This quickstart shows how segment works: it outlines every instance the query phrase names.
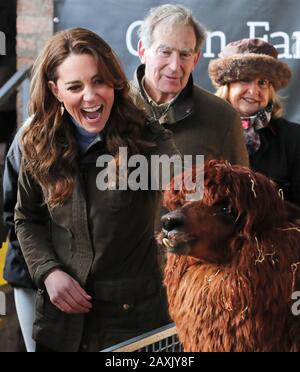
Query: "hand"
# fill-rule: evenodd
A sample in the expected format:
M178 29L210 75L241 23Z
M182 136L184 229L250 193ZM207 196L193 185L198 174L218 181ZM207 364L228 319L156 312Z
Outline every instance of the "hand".
M68 314L77 314L88 313L92 307L91 302L91 298L79 284L79 283L66 273L59 269L55 269L47 275L44 281L51 303L56 306L60 310Z

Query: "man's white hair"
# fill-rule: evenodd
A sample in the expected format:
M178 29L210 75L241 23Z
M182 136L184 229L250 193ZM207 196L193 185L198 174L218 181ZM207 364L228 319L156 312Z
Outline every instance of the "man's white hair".
M188 25L193 27L195 33L196 39L196 43L195 52L198 52L201 48L206 38L206 31L204 27L194 18L191 10L180 5L165 4L151 9L149 13L144 20L138 32L139 38L142 40L143 44L146 48L150 48L153 42L153 35L155 28L159 23L163 22L163 23L171 26L176 25Z

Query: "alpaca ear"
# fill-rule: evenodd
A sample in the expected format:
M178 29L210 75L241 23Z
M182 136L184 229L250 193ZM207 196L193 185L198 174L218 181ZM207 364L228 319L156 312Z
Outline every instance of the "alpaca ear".
M233 190L232 188L231 192L234 196L232 203L232 208L236 210L236 214L237 216L235 221L237 228L243 236L249 238L254 232L255 234L254 228L255 229L254 225L257 218L257 209L254 196L249 188L248 180L245 181L241 178L232 180Z
M242 209L239 210L244 214L245 224L243 229L246 234L253 238L271 230L276 226L280 226L287 221L287 213L282 200L279 196L276 189L265 176L257 173L249 178L245 177L238 190L236 190L236 199L239 202ZM296 207L293 210L295 214Z

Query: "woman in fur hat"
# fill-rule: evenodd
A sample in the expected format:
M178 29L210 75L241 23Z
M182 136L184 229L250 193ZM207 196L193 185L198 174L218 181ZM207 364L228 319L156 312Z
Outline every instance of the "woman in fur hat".
M277 50L270 44L260 39L244 39L228 44L222 51L219 59L210 62L209 69L210 78L217 89L216 95L228 101L240 114L244 130L244 134L250 158L251 167L255 170L266 175L275 181L283 192L285 199L300 206L300 126L283 118L283 108L276 91L286 86L291 77L291 71L287 64L279 61Z

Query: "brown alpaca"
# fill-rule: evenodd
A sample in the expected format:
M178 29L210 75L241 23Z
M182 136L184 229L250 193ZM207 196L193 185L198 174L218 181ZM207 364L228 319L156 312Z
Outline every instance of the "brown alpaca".
M187 190L174 191L174 180L169 191L165 192L164 204L171 212L162 218L163 230L157 240L168 249L167 262L165 270L165 284L167 288L170 313L176 324L179 336L185 351L300 351L300 316L293 315L292 310L293 302L292 293L300 289L299 283L300 251L300 225L289 222L284 205L274 186L266 177L239 166L232 166L226 162L209 161L204 167L204 195L202 201L186 202Z

